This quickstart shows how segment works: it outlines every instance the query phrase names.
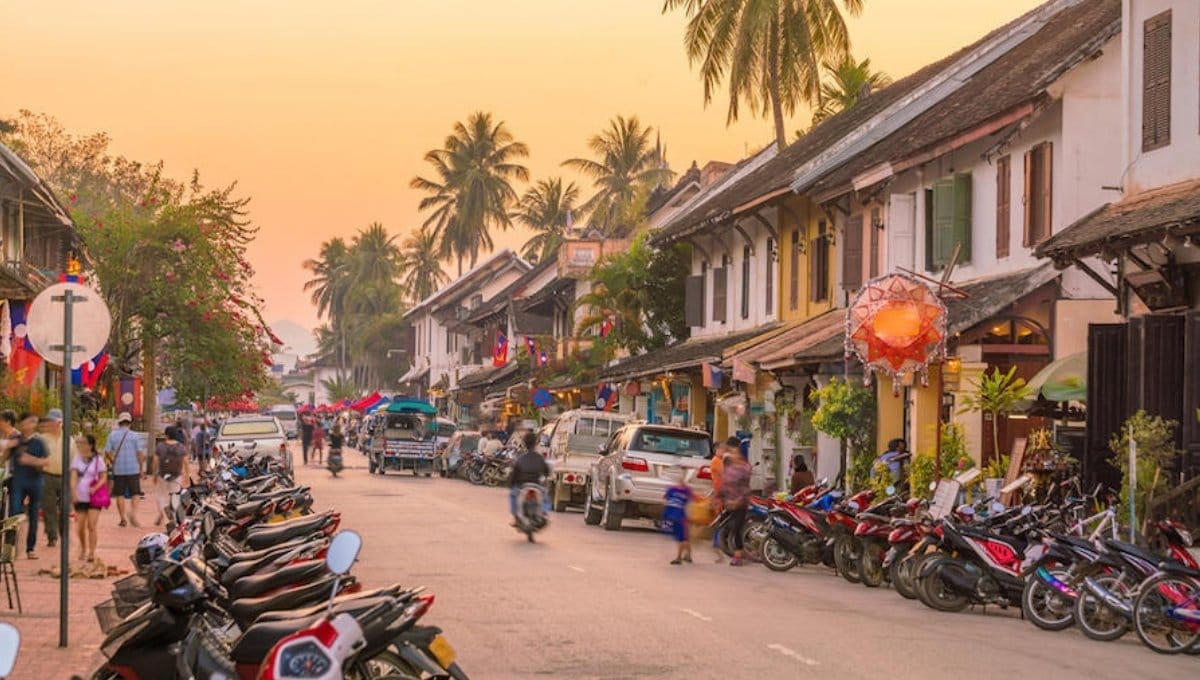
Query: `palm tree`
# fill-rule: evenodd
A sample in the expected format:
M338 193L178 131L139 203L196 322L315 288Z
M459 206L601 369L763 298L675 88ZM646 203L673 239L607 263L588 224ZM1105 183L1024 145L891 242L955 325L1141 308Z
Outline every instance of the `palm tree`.
M302 266L313 273L313 278L304 283L303 290L311 293L311 301L317 306L319 317L327 317L334 323L344 315L346 296L351 287L351 271L349 250L344 240L340 238L334 238L321 244L319 255L316 259L306 260Z
M608 127L590 139L587 144L597 159L574 158L564 161L564 165L592 178L597 192L581 206L581 210L590 214L590 223L607 235L615 236L627 235L632 229L632 222L639 216L631 215L631 208L650 191L659 185L670 181L672 174L665 162L660 144L651 144L652 126L642 126L637 116L617 116L609 122Z
M564 185L562 178L555 177L540 181L526 191L520 200L514 216L517 221L537 232L523 245L522 254L527 260L541 262L554 255L561 244L571 215L576 208L580 191L573 181Z
M423 226L406 238L402 245L399 258L397 262L401 286L406 293L407 300L414 304L430 296L448 282L448 277L442 269L438 251L437 234L428 227Z
M357 234L352 242L351 254L352 285L356 288L381 282L394 282L398 275L398 264L401 252L396 243L396 237L388 234L384 227L376 221Z
M706 104L710 103L717 88L727 79L729 92L728 123L737 121L742 101L758 114L772 113L777 143L781 149L787 144L783 115L793 115L800 102L822 105L820 64L827 60L837 61L850 50L848 31L837 0L664 0L663 13L682 7L688 18L684 41L690 62L699 63ZM841 4L850 15L859 15L864 0L841 0Z
M352 378L343 374L338 374L332 378L320 380L320 384L325 390L331 403L335 403L347 399L353 399L359 396L360 391Z
M528 156L528 146L516 140L503 122L494 122L491 113L475 112L463 123L456 123L452 134L445 139L443 148L430 150L424 158L434 168L436 179L414 177L409 186L431 194L421 201L419 209L432 211L423 225L433 227L438 237L441 257L456 257L461 277L464 258L474 266L481 251L493 249L490 228L507 229L511 224L510 207L517 202L517 195L512 186L513 181L529 181L528 169L517 161Z
M851 55L845 54L840 60L823 64L829 80L822 85L823 104L812 114L814 124L854 106L864 94L876 89L884 87L891 83L891 78L885 72L872 70L869 57L858 63Z

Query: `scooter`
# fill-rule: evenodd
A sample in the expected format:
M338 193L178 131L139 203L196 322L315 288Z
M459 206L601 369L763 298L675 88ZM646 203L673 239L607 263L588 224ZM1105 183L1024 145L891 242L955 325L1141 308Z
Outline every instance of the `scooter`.
M335 479L344 468L342 449L338 448L339 449L331 449L328 456L327 467Z
M11 675L18 653L20 645L20 633L14 625L5 622L0 624L0 680Z
M531 483L522 485L518 491L518 497L516 521L518 530L526 534L528 542L534 542L534 534L547 526L548 520L545 509L546 491L541 485Z

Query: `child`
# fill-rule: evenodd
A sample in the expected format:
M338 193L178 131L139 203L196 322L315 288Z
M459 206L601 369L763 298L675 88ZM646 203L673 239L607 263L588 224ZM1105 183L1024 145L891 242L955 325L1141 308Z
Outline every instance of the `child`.
M692 563L691 547L688 535L688 528L687 507L693 497L693 491L682 481L683 476L681 471L677 477L674 484L664 493L665 505L662 516L664 531L671 534L677 545L677 554L675 559L671 561L671 565L679 565L685 562Z

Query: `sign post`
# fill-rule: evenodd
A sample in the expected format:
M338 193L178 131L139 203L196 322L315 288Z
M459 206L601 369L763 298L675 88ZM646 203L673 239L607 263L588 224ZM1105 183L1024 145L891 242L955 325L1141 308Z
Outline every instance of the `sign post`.
M1129 506L1130 520L1129 539L1130 543L1135 543L1135 535L1137 523L1135 497L1136 499L1137 475L1137 443L1134 437L1133 425L1129 425L1129 432Z
M29 339L35 350L48 362L63 366L62 398L63 428L61 455L63 475L69 475L72 437L73 395L71 372L103 349L111 329L111 316L97 292L75 282L65 282L51 286L38 295L30 306L28 317ZM60 500L60 588L59 647L68 646L69 553L70 487L64 485Z

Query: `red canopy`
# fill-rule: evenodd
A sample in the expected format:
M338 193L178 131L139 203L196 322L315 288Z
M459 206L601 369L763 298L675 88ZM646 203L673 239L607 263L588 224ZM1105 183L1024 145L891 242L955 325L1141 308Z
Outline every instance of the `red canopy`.
M377 402L381 397L380 393L376 391L371 394L360 399L354 402L350 405L350 408L357 411L362 411Z

